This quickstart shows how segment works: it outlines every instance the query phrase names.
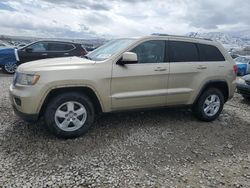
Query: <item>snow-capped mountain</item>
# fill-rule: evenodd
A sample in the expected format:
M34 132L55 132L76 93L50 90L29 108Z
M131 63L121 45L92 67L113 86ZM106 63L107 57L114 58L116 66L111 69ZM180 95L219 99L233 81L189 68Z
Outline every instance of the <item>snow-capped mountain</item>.
M244 30L240 31L235 31L231 33L232 35L240 38L244 40L250 41L250 30Z
M228 49L243 48L250 45L250 44L249 40L242 38L230 35L231 34L221 33L223 32L218 32L200 33L193 32L186 34L191 37L204 38L209 39L220 42L224 47Z

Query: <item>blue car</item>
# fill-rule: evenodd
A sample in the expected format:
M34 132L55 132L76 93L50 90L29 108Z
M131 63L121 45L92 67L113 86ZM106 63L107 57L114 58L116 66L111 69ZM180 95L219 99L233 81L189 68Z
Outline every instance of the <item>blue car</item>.
M17 61L18 59L17 50L13 48L2 48L4 49L0 49L0 66L4 72L8 73L9 74L14 74L17 67Z
M243 76L247 74L250 74L250 57L246 57L242 56L237 58L236 57L235 61L237 65L238 69L238 75Z

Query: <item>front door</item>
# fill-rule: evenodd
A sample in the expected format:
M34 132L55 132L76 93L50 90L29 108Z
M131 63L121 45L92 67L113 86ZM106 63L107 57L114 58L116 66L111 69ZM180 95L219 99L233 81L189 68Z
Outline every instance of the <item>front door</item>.
M37 42L33 44L24 48L18 50L18 53L19 59L21 63L37 60L48 58L49 55L48 50L48 42Z
M136 47L130 51L136 53L138 57L138 63L134 64L127 64L123 66L114 63L113 66L111 87L112 109L115 110L132 109L149 107L164 106L166 105L167 87L169 68L169 64L166 60L166 56L165 51L166 41L160 40L152 40L143 42Z

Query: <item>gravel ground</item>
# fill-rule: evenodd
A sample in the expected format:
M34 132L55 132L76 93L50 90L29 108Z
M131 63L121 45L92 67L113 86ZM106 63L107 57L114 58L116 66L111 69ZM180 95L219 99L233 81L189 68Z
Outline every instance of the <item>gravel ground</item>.
M100 117L88 134L78 139L66 140L58 139L51 135L45 127L42 121L36 124L28 124L16 116L11 108L8 98L8 90L12 77L0 73L0 186L5 187L250 187L250 104L237 94L226 106L220 118L212 123L199 122L192 116L190 110L180 109L166 109L142 112L110 114Z

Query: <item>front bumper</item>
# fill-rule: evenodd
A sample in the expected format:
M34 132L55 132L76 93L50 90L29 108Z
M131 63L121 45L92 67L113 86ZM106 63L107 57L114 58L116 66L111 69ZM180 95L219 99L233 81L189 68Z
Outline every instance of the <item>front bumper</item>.
M27 114L17 110L17 109L14 104L12 105L15 113L17 115L22 119L28 122L33 123L37 121L38 121L39 117L39 114Z
M237 84L237 92L244 96L250 97L250 85L242 84Z
M29 122L34 122L38 120L39 116L39 111L37 110L39 105L39 101L40 101L37 94L36 95L37 91L34 91L33 88L25 88L21 87L19 88L12 85L11 84L9 91L9 97L13 107L15 113L23 119Z

